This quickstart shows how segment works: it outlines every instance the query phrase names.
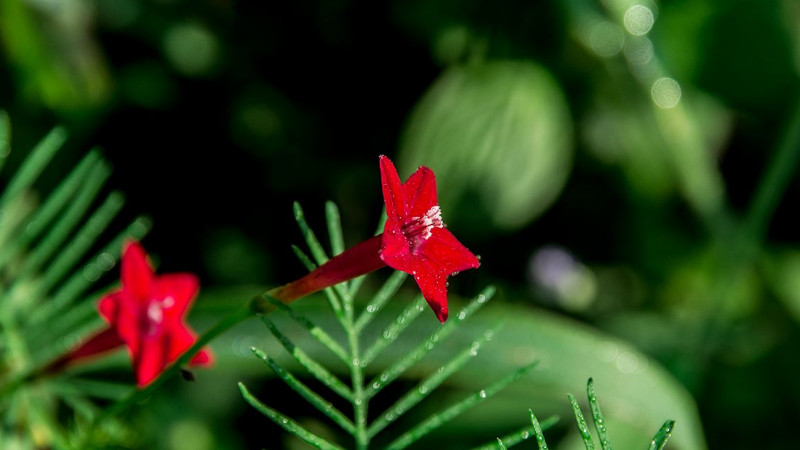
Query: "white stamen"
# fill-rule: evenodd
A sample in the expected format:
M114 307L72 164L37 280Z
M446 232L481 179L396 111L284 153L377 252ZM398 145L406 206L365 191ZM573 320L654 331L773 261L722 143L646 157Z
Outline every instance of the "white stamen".
M403 227L403 234L409 239L411 250L414 252L428 239L432 236L432 230L435 228L443 228L444 226L441 216L441 211L439 205L434 205L421 217L416 216L409 219Z
M148 306L146 311L147 317L152 324L157 324L161 322L163 318L163 313L162 306L157 302L151 302Z

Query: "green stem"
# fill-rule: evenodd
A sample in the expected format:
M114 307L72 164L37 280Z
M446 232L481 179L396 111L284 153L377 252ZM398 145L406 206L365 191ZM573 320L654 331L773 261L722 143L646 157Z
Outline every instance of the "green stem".
M736 231L732 233L726 233L721 244L721 255L722 263L719 269L711 300L713 305L709 310L715 312L707 316L698 336L703 352L697 352L696 357L705 359L708 352L714 350L725 327L725 316L715 313L722 309L731 296L731 290L735 283L735 277L740 276L742 270L748 267L758 255L774 213L800 162L800 97L794 101L793 110L775 150L771 161L760 183L745 217Z
M351 373L353 396L353 403L355 419L356 432L354 436L357 449L362 450L367 448L369 441L369 437L367 433L367 404L368 400L365 395L364 386L364 374L362 368L362 362L360 358L360 353L358 336L359 332L354 325L352 316L350 314L346 329L352 358L351 365Z
M786 189L791 181L800 160L800 98L795 101L792 113L767 171L758 188L744 223L744 234L754 241L760 240L765 233L768 225Z

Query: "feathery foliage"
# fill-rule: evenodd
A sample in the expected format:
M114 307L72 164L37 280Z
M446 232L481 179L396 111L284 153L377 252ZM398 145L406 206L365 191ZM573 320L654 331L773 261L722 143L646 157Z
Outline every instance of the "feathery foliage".
M436 390L447 378L473 359L492 338L496 329L486 330L453 358L425 378L371 420L367 416L369 401L459 329L460 325L489 300L494 294L494 288L487 288L447 322L401 357L369 378L368 371L383 350L399 339L406 338L403 333L427 307L421 296L411 303L393 320L389 322L371 345L367 345L362 335L375 317L398 290L407 276L401 272L395 272L382 285L356 316L355 302L363 277L325 289L324 293L346 337L346 343L340 343L320 327L288 306L276 300L272 302L288 314L349 368L349 384L340 380L334 372L316 361L300 348L269 319L261 317L267 328L305 371L332 391L318 394L259 349L253 348L253 352L290 387L346 433L352 436L356 448L366 449L375 437ZM399 450L407 447L467 410L489 398L524 375L535 366L535 361L475 391L461 400L428 417L396 437L386 447ZM304 441L318 448L340 448L335 444L316 434L254 397L244 384L239 384L244 399L271 420ZM295 217L309 249L310 257L297 247L293 250L309 271L326 262L330 258L306 221L302 208L294 204ZM345 250L337 206L329 202L326 206L329 237L333 256ZM352 417L342 412L323 396L333 393L352 405Z
M125 199L119 192L104 192L103 187L111 171L96 149L90 151L50 192L42 192L38 181L66 141L67 135L62 128L55 128L31 150L18 167L10 167L4 164L11 149L11 126L7 115L0 110L0 170L0 178L9 180L0 186L0 410L5 418L0 429L0 442L25 448L70 448L76 434L101 411L90 398L117 399L126 389L121 385L104 382L84 382L59 376L39 378L36 383L29 383L30 378L40 373L53 359L71 348L101 327L94 300L106 289L96 285L103 275L116 265L124 238L140 239L149 231L150 221L144 217L137 218L121 231L113 235L110 225L122 208ZM58 403L65 405L75 417L65 423L55 416Z
M603 416L595 393L593 380L589 378L587 385L587 395L594 425L599 441L600 449L605 450L614 450L607 434L606 422ZM591 432L575 396L571 394L567 394L575 419L579 433L586 449L591 450L596 448ZM667 420L649 442L649 450L659 450L663 448L671 435L675 422L671 420ZM547 450L548 446L542 431L548 428L554 420L552 418L540 423L533 412L529 410L530 418L532 425L532 433L536 438L539 450ZM505 449L518 443L523 439L517 439L517 435L503 438L498 438L496 446L490 444L480 448L482 449L496 448ZM528 431L524 430L524 439L528 438Z

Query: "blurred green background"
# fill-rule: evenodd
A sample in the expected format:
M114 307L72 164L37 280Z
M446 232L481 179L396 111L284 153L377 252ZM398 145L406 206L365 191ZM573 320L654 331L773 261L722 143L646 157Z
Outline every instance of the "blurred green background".
M154 219L154 230L144 242L166 272L187 270L199 274L205 287L194 316L201 330L217 313L267 287L302 275L288 244L302 241L292 219L291 201L301 201L312 225L323 233L325 199L339 204L349 246L371 234L381 210L377 155L391 155L404 178L422 163L437 172L444 218L453 232L482 259L482 267L451 279L455 307L490 283L501 291L485 321L504 320L509 323L481 366L468 369L447 385L452 392L476 386L469 379L502 376L531 354L544 363L510 394L488 402L423 444L460 446L486 441L525 424L527 409L562 415L551 441L572 449L576 443L564 394L580 391L592 375L616 440L642 446L664 419L679 420L669 448L790 448L796 441L795 423L800 414L800 383L796 382L800 311L799 184L792 181L800 146L800 4L794 1L734 0L401 1L325 0L295 2L212 0L0 0L0 104L13 122L11 166L53 125L62 124L71 132L63 167L69 167L96 144L115 168L111 183L126 194L128 218L143 211ZM240 400L235 382L244 378L262 399L319 431L328 426L269 373L247 350L253 343L280 351L263 327L254 323L237 328L213 345L221 360L217 370L198 372L198 385L176 383L181 395L160 395L138 417L130 446L169 448L303 448ZM300 303L324 322L327 316L308 299Z

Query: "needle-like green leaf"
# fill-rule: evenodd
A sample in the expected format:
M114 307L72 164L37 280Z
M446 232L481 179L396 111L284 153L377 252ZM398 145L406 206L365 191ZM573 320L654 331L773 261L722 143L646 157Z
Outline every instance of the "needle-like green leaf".
M362 312L355 323L355 329L359 332L364 329L389 300L394 296L399 288L407 277L407 273L400 271L395 271L386 281Z
M31 312L30 321L31 325L56 315L60 315L62 311L74 303L101 275L114 267L119 257L125 239L141 240L150 230L152 226L151 220L146 217L139 217L132 222L123 232L119 234L105 246L87 263L78 270L74 270L65 282L61 284L49 300ZM99 296L91 296L92 299L99 299Z
M346 431L351 434L355 434L355 426L349 419L329 402L325 400L309 388L290 373L284 369L265 353L255 348L251 348L254 354L267 364L276 374L280 378L289 386L312 405Z
M548 450L547 444L543 434L543 429L547 429L546 423L540 423L534 414L532 410L529 410L530 416L531 421L533 426L539 450ZM556 422L559 419L555 418Z
M293 206L294 210L295 219L314 259L317 265L321 265L328 261L328 257L316 236L307 223L302 208L298 202L294 202Z
M271 332L294 359L310 373L321 382L346 399L352 401L353 395L352 391L334 375L323 366L317 362L301 349L298 347L266 317L262 317L262 320Z
M587 395L595 426L599 437L600 445L603 450L612 450L611 444L608 438L606 425L596 397L592 378L589 378L587 385Z
M662 450L666 443L671 436L675 423L676 422L672 420L667 420L662 426L653 438L650 443L649 450Z
M594 450L595 448L588 426L581 411L580 406L575 398L572 394L568 394L568 398L573 410L580 435L587 450Z
M326 215L331 247L331 254L335 256L343 252L345 248L340 216L338 208L336 204L330 201L326 202Z
M438 413L432 415L422 422L390 443L386 448L392 450L399 450L407 447L422 437L476 405L491 397L512 383L520 378L535 366L538 362L533 362L521 368L492 384L486 388L474 393L452 406Z
M453 317L427 339L420 344L376 377L369 383L364 395L368 398L372 397L430 352L439 343L445 339L456 330L461 323L490 299L496 290L490 286L477 296L463 309L454 317Z
M35 211L25 227L23 232L19 234L18 238L7 243L0 255L0 268L26 248L41 234L55 217L57 213L64 208L81 185L85 183L90 170L100 162L100 154L96 151L91 151L70 173L64 180L48 197L44 204Z
M293 320L308 330L311 335L338 357L347 365L351 364L350 357L343 347L326 332L321 328L312 322L306 317L298 313L284 303L265 295L264 299L279 309L286 311Z
M342 324L344 320L344 315L342 307L338 297L332 288L328 287L323 290L334 313L337 317ZM292 244L292 249L297 257L301 262L309 271L313 271L316 267L315 263L298 247Z
M61 128L55 128L48 135L43 138L31 152L22 165L17 171L0 196L0 210L8 203L30 187L58 150L66 139L66 132Z
M4 110L0 110L0 172L10 152L10 139L11 129L8 114Z
M283 428L316 448L327 450L340 450L343 448L329 442L321 437L312 433L294 421L282 414L270 408L262 403L248 391L244 384L239 383L239 388L244 399L252 406L275 423Z
M418 317L421 312L425 311L426 303L422 296L418 296L416 300L408 305L398 316L395 320L391 322L381 334L379 338L363 353L362 360L365 365L368 365L380 352L397 339L400 334Z
M409 391L381 414L373 423L367 431L368 436L373 437L387 426L416 405L429 395L451 375L457 371L478 354L481 347L492 337L496 330L491 329L486 331L480 339L473 342L469 346L450 361Z

